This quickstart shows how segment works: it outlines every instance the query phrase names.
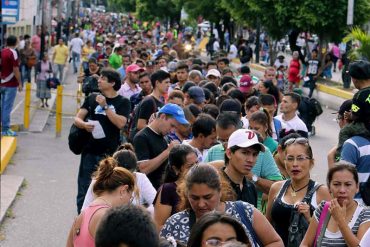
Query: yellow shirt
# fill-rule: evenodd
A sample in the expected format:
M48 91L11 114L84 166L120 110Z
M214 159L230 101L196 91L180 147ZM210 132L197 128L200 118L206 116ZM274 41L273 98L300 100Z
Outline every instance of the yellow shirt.
M81 52L82 57L82 61L84 62L88 62L90 55L94 53L95 51L95 50L91 45L90 49L88 46L84 46L82 50L82 54Z
M69 53L68 47L64 45L60 46L61 45L58 45L54 47L54 54L55 52L54 63L57 64L65 64L67 60Z

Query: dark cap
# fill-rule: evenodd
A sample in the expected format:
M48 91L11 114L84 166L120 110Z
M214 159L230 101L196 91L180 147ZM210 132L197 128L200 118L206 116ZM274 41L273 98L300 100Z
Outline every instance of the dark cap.
M350 112L351 111L352 103L352 99L347 99L349 100L344 101L339 108L340 109L336 112L332 113L333 114L338 114L342 116L344 116L345 111L346 112Z
M242 108L241 104L238 100L232 99L227 99L223 101L220 107L220 113L225 112L234 112L238 114L239 116L241 113L241 108Z
M193 86L189 88L188 92L187 92L190 98L193 99L196 104L199 104L204 103L205 99L205 95L203 89L201 87L197 86Z
M352 114L353 115L355 121L367 122L370 121L370 86L359 91L354 95L353 99L352 108L351 106Z
M358 61L357 61L350 64L349 71L350 76L356 79L361 80L366 80L370 79L370 63L366 61L362 60Z

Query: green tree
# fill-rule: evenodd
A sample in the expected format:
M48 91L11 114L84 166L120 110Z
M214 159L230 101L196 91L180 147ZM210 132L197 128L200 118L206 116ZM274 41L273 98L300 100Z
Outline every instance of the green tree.
M170 24L179 23L181 15L182 1L166 0L136 0L136 11L137 15L140 20L150 21L161 20L165 20L170 21Z
M354 28L350 30L352 31L345 37L343 41L347 43L348 42L355 43L359 43L359 47L353 48L350 52L350 58L351 60L362 59L370 60L370 35L365 33L364 31L357 27Z
M136 10L136 0L107 0L108 4L108 9L113 12L135 12Z

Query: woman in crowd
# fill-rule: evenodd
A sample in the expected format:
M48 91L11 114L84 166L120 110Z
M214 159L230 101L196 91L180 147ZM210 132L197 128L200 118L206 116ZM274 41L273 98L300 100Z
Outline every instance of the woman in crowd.
M260 109L261 106L257 96L251 96L251 97L247 99L244 105L246 116L243 116L241 119L243 123L243 128L248 129L249 127L249 119L252 114Z
M82 49L81 56L82 61L83 69L84 70L88 69L88 62L90 57L95 51L94 46L93 48L91 40L87 40L85 45Z
M234 242L239 242L247 244L250 246L249 240L241 223L234 218L219 212L210 212L201 217L194 225L190 235L187 247L196 247L217 246L221 246L224 244Z
M276 141L272 138L272 134L271 121L269 115L266 110L262 110L264 111L259 111L255 112L250 116L249 123L249 128L258 132L263 140L263 143L273 154L276 150L278 145Z
M360 242L365 233L370 227L370 208L360 204L353 198L359 189L359 178L356 168L352 165L339 162L328 171L327 178L327 184L332 196L328 210L330 217L326 227L324 225L322 229L324 235L320 241L322 247L327 247L331 246L335 247L348 246L360 246ZM316 232L318 231L318 223L326 202L322 202L316 210L316 211L300 247L313 246L314 244ZM369 242L361 246L369 246Z
M332 77L332 70L333 66L332 55L329 53L328 52L325 56L324 64L324 68L323 69L322 74L321 76L326 78L327 79L331 79Z
M286 169L285 164L285 150L286 148L285 143L288 139L301 137L300 135L293 130L287 132L285 131L287 130L283 129L280 133L280 137L281 137L279 141L278 146L275 153L273 154L275 162L283 178L283 180L289 179L289 176Z
M113 157L116 161L118 166L126 169L130 171L135 176L136 180L136 185L140 194L134 195L133 204L138 205L142 205L146 207L151 213L153 210L153 203L156 193L155 189L145 174L136 171L137 167L137 159L134 150L133 146L129 143L125 143L119 147L117 151L113 155ZM90 185L86 194L82 209L83 210L88 207L97 196L93 191L94 185L97 180L93 179Z
M88 68L86 69L81 70L81 73L78 78L78 83L82 83L82 90L85 94L87 96L91 93L95 92L99 92L98 85L98 80L102 69L95 58L90 58L88 61Z
M25 82L31 82L31 71L33 66L35 66L38 59L34 50L31 45L31 41L27 40L26 39L24 48L20 50L19 55L20 53L20 59L21 65L20 63L21 73L21 80L23 86Z
M102 218L109 208L125 205L130 203L132 196L132 194L136 192L135 182L135 178L131 172L124 168L116 166L118 165L115 159L111 158L106 158L99 163L96 179L93 188L93 193L97 196L93 201L76 219L70 231L67 242L67 246L81 247L94 246L94 241L97 228Z
M48 99L52 98L51 97L51 93L50 90L47 86L46 80L49 78L53 71L52 70L52 65L49 59L47 52L45 54L44 52L42 59L37 65L36 70L37 88L36 93L36 97L40 99L41 101L41 107L49 107L48 103Z
M293 138L289 139L284 143L285 147L285 165L287 173L290 178L290 180L280 181L273 184L269 192L268 202L266 216L273 225L275 229L283 240L286 247L288 240L288 229L290 225L290 218L293 210L297 209L299 213L302 213L306 220L309 222L313 212L321 201L330 199L330 195L326 186L317 186L315 182L310 179L310 171L314 164L313 153L307 138L299 137L301 138ZM303 201L305 197L311 190L315 190L307 202Z
M301 77L300 73L301 67L299 59L299 53L298 51L294 51L292 57L288 70L288 74L289 88L291 92L294 88L300 87L299 86L299 82L300 84Z
M195 151L190 145L181 144L176 146L170 151L168 159L168 165L164 177L163 185L160 187L154 200L154 218L159 231L161 229L165 222L169 217L177 212L177 208L179 200L179 196L177 193L177 187L179 183L183 180L183 176L190 167L197 163L197 155Z
M269 94L275 97L277 104L281 101L282 96L278 88L274 85L272 80L266 80L259 83L258 92L259 90L260 94Z
M188 243L190 232L195 222L201 218L206 213L214 211L223 212L235 218L240 222L244 222L243 226L250 241L252 246L257 246L258 238L263 246L283 246L282 241L265 217L256 209L250 203L227 201L227 199L232 197L233 192L227 181L222 182L219 173L213 166L206 164L192 166L187 174L184 181L180 187L180 208L182 211L173 215L167 220L160 233L160 236L167 238L171 236L183 243ZM269 234L264 234L269 231Z

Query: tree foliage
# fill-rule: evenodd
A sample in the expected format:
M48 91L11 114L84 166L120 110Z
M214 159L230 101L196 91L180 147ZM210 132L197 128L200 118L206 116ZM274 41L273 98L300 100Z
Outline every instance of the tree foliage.
M369 61L370 61L370 34L367 34L359 28L355 26L348 34L344 39L343 41L346 42L353 42L351 43L359 42L360 46L352 49L350 53L350 59L352 60L361 59L365 59Z
M129 12L135 12L136 10L136 0L108 0L108 6L110 11L115 12L124 12L122 11Z

